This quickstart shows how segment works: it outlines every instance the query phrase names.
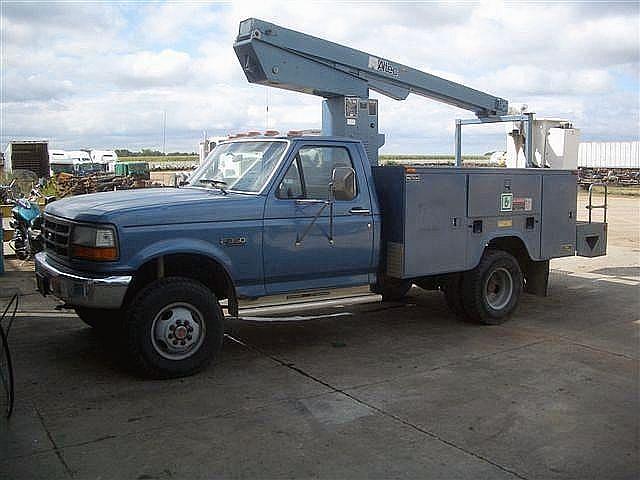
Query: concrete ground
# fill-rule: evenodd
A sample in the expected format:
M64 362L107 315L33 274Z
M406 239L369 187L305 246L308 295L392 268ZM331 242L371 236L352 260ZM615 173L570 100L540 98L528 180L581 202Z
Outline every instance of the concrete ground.
M0 278L0 292L21 289L24 294L21 312L9 334L16 372L16 412L9 421L0 420L0 479L112 478L143 479L184 478L489 478L636 479L640 477L638 427L639 409L638 387L640 250L638 198L612 198L610 214L609 256L596 259L572 258L553 261L551 296L544 298L525 296L514 319L502 326L490 327L461 323L448 312L441 294L413 289L405 302L362 305L323 312L340 315L287 324L234 323L218 363L195 377L169 381L145 381L131 376L115 350L72 314L53 311L53 302L34 293L29 272L13 272Z

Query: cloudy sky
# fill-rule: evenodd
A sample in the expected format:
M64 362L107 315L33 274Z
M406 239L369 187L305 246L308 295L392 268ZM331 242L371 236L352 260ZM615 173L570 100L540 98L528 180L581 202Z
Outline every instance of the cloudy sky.
M212 136L266 127L265 104L271 105L267 126L281 130L321 127L321 98L247 84L232 47L240 19L258 17L458 81L518 103L525 103L540 116L569 119L582 130L582 140L630 140L638 138L640 97L639 90L640 2L464 2L273 2L266 0L222 3L182 2L13 2L1 0L0 144L15 139L49 139L53 148L162 148L162 116L167 114L167 151L194 151L204 129ZM380 99L380 130L387 135L386 153L443 153L452 151L454 118L471 116L468 112L411 95L405 102ZM465 138L465 152L480 153L501 147L502 133L481 131L474 127Z

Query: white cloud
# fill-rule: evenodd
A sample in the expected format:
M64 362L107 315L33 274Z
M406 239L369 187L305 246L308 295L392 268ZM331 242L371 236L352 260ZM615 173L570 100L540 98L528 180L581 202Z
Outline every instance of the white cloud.
M529 95L546 95L555 96L579 94L584 95L609 91L613 85L613 78L606 70L598 69L591 69L563 71L546 69L529 65L519 65L517 66L510 66L488 74L478 78L477 83L479 87L495 92L502 92L502 95L514 95L518 96Z
M209 6L205 4L183 3L166 3L160 5L156 4L152 4L145 7L139 31L149 40L170 43L180 38L186 34L191 30L195 29L211 27L214 23L216 19L216 14L212 12Z
M104 3L84 4L80 3L66 4L62 2L13 2L2 5L2 37L5 48L21 47L31 50L38 47L52 50L62 53L72 51L79 45L85 52L89 49L102 52L112 49L117 42L117 33L127 25L117 6Z
M44 74L32 74L25 77L21 77L13 73L10 73L5 76L6 87L3 92L3 102L16 102L39 101L56 100L73 94L73 83L69 80L53 80L49 78Z
M184 52L167 49L157 53L146 51L125 55L116 64L116 69L112 68L110 73L136 87L141 88L152 85L172 85L184 83L191 74L192 61L190 55Z

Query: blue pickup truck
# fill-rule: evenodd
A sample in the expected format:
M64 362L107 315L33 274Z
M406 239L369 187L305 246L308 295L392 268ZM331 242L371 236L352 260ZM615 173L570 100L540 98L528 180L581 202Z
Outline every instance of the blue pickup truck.
M438 168L391 166L371 166L362 143L350 138L297 136L242 138L219 144L181 187L100 193L58 200L46 207L44 222L45 251L36 256L36 280L41 293L59 298L97 331L118 330L134 365L151 377L183 376L199 371L214 359L222 347L225 316L239 317L244 308L295 306L302 308L340 298L398 300L413 286L443 291L448 305L461 318L489 324L503 323L515 309L522 291L545 295L550 258L580 254L591 256L605 254L606 224L576 224L576 172L546 169Z

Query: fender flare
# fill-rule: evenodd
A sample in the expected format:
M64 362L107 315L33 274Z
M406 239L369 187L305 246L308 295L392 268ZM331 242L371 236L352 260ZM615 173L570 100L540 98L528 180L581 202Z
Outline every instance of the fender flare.
M521 235L519 231L511 230L507 230L499 232L491 232L490 234L483 238L482 243L483 247L476 252L472 252L476 255L469 260L469 269L473 269L480 263L482 256L491 243L492 242L499 239L509 239L514 238L520 241L524 248L530 260L537 260L532 254L526 241Z
M131 259L130 263L132 270L136 271L143 265L154 259L167 255L178 254L195 254L205 256L218 263L222 266L229 278L233 281L235 272L233 268L233 264L228 256L221 248L210 242L196 239L186 238L171 238L173 239L162 240L149 245L141 250Z

